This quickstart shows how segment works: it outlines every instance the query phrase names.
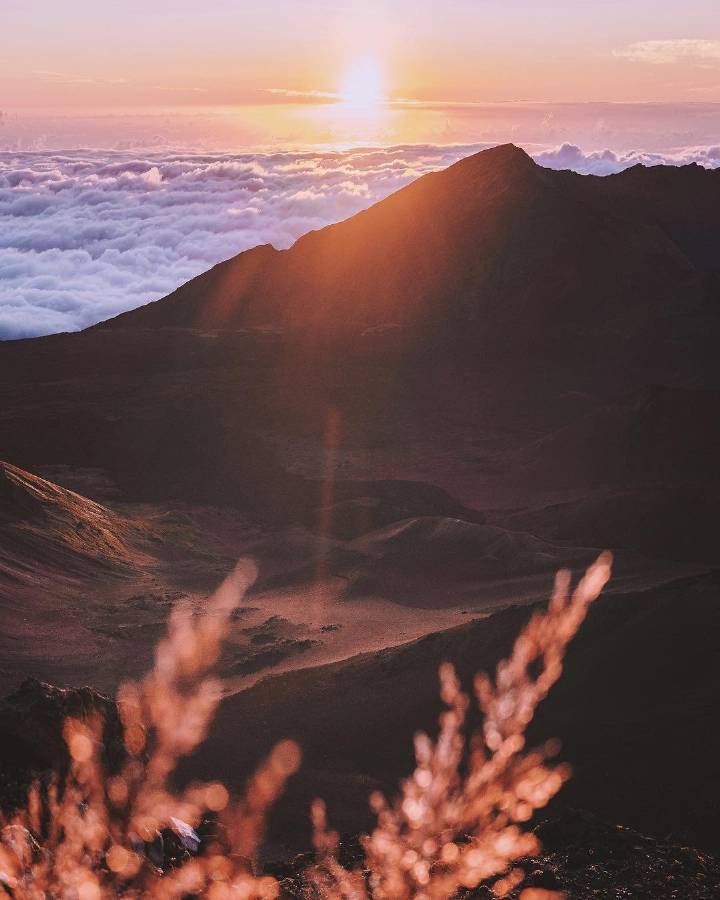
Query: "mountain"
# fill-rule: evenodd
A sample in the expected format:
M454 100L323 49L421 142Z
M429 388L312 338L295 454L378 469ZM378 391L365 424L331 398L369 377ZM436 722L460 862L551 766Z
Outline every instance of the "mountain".
M715 237L720 227L720 173L698 167L635 169L609 177L584 176L541 168L516 146L504 145L472 155L441 172L429 174L349 220L309 233L284 252L265 245L240 254L186 284L165 299L117 317L109 323L113 328L187 327L212 329L257 328L298 332L310 346L351 338L371 346L381 333L392 348L415 354L422 348L443 348L498 360L510 354L547 352L577 340L606 352L610 341L617 347L642 339L647 332L663 331L680 317L706 317L711 303L717 305L720 268Z
M299 843L310 793L324 794L341 829L365 825L369 789L390 786L408 769L412 731L431 726L437 709L436 665L453 659L466 680L505 651L558 566L581 567L602 546L617 550L612 594L599 603L569 658L566 676L541 713L537 737L561 736L576 772L567 801L656 833L670 831L718 847L716 697L717 548L720 366L720 174L695 167L639 167L605 178L544 170L514 146L481 152L417 182L345 222L306 235L287 251L261 246L220 264L162 299L83 332L0 344L0 472L0 685L9 691L30 675L67 687L87 683L104 692L146 668L175 600L201 608L208 594L243 554L259 560L260 580L234 621L220 666L229 690L209 745L188 767L187 776L224 777L237 788L275 737L296 736L306 748L305 790L293 787L277 822Z
M500 527L503 515L587 500L599 490L630 495L642 485L644 507L657 509L668 523L654 543L643 540L641 522L624 531L623 546L662 556L684 539L661 495L668 489L688 498L716 480L716 410L720 379L716 350L720 333L720 173L696 166L636 168L602 178L543 169L518 148L506 145L476 154L418 181L344 222L307 234L285 252L261 246L218 265L167 297L78 334L3 343L0 349L0 456L27 470L99 471L116 496L127 501L227 504L260 522L342 531L343 539L360 537L359 525L343 526L350 514L369 531L409 517L447 515L448 510L417 502L405 515L369 515L363 484L385 482L437 485L457 500L461 518L491 512ZM590 530L578 521L583 537L564 529L562 539L585 547ZM544 540L555 527L535 519ZM610 529L592 528L605 541Z
M720 377L716 349L720 335L720 173L696 166L643 168L601 178L543 169L518 148L508 144L473 155L440 172L430 174L345 222L307 234L285 252L261 246L226 261L159 300L83 332L0 345L0 457L33 472L99 473L116 500L226 505L274 529L290 524L349 540L409 518L454 516L471 522L484 515L500 528L534 529L538 538L583 547L609 543L651 555L713 562L717 557L707 536L716 506L717 406ZM410 485L410 506L372 493L381 482ZM432 485L451 497L439 505L426 493ZM700 516L691 516L700 495Z

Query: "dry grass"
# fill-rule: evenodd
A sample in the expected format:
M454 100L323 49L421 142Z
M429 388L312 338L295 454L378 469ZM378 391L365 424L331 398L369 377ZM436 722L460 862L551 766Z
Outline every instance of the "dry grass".
M67 719L64 731L71 762L66 780L45 792L33 787L25 809L4 825L0 845L0 884L13 898L91 900L109 897L206 897L212 900L250 900L280 896L277 880L257 872L255 864L267 811L300 764L300 749L290 740L278 744L251 779L244 797L233 800L222 783L194 784L178 794L168 784L179 759L202 743L221 697L221 683L211 676L233 611L254 579L254 567L242 562L196 617L182 604L172 612L167 637L157 646L153 670L140 682L125 683L117 694L127 756L119 773L108 774L101 764L102 721ZM567 766L551 762L558 748L555 742L527 751L524 734L538 704L561 675L564 651L609 577L611 559L604 553L570 594L569 574L560 572L547 611L535 613L516 641L511 657L499 664L494 680L480 674L475 680L475 698L484 718L482 730L466 738L465 721L470 701L449 664L440 669L441 694L446 705L435 741L421 732L415 737L416 768L393 801L376 794L369 799L377 815L377 828L364 839L364 870L348 871L337 860L337 836L329 829L324 804L317 800L312 809L317 860L304 874L306 896L320 899L440 900L495 877L493 891L502 898L522 881L522 870L512 864L540 848L525 823L556 794L570 774ZM199 854L186 854L172 866L157 849L173 818L196 827L209 812L219 823ZM553 894L529 888L522 893L523 900L540 900Z

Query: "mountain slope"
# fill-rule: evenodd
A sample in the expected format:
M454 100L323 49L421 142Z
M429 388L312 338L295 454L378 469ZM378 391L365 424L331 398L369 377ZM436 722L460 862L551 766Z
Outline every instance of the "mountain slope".
M647 591L602 596L569 649L562 678L539 708L530 736L531 746L555 736L562 740L562 757L573 765L574 776L559 795L556 807L575 806L658 835L673 834L707 848L720 846L720 817L716 801L720 784L716 761L720 748L720 730L715 712L720 695L717 677L720 580L716 574L683 580ZM292 736L304 749L303 775L291 783L289 794L278 810L278 831L288 839L307 840L305 812L314 796L325 797L333 824L350 834L371 824L366 800L373 789L391 790L412 768L412 738L418 727L435 733L439 710L437 668L443 661L451 661L468 689L476 671L490 671L507 652L530 611L519 607L407 644L325 667L270 678L224 701L209 738L186 769L195 777L221 777L236 788L275 740Z
M129 526L118 516L99 504L37 476L4 462L0 461L0 583L35 582L39 579L82 577L103 573L107 575L124 573L132 563L132 555L128 546Z
M304 235L287 252L261 246L222 263L162 300L111 320L111 327L142 328L163 326L215 328L266 328L299 331L316 341L391 330L390 343L406 347L446 345L468 347L494 357L509 351L547 349L564 336L627 337L649 328L649 319L699 312L716 288L711 276L717 265L713 235L720 226L720 173L689 167L660 171L642 169L604 178L543 169L512 144L472 155L443 171L426 176L347 221ZM689 214L694 206L701 211L702 223Z
M165 298L82 333L0 344L0 456L34 472L57 466L100 470L122 500L224 505L274 527L293 523L348 539L414 516L467 517L467 510L501 511L491 524L523 530L575 546L621 546L664 558L669 547L703 563L718 558L708 540L698 554L689 546L712 527L718 430L714 424L718 396L720 173L691 167L636 169L604 178L546 170L508 144L473 156L418 181L345 222L306 235L286 252L260 246L215 267ZM366 495L367 482L435 484L456 498L462 514L416 496L411 508ZM690 537L684 523L700 491L707 497ZM657 510L650 539L639 509ZM684 499L674 516L665 492ZM612 491L611 501L598 504L597 491ZM641 504L633 501L637 485L644 490ZM550 508L549 517L523 514Z

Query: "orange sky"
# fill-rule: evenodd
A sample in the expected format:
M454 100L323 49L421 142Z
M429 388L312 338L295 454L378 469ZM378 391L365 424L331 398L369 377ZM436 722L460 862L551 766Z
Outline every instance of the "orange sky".
M494 130L477 126L476 106L491 103L531 103L648 102L674 105L720 102L720 15L716 0L601 2L522 0L278 0L63 0L2 0L0 19L0 109L7 124L11 115L170 116L211 110L238 143L341 143L363 141L471 140L494 139Z
M294 102L314 102L319 94L339 93L348 70L361 59L372 59L380 69L389 99L452 102L512 100L586 101L591 100L652 101L720 100L720 15L716 0L604 2L521 0L446 0L442 3L425 0L266 0L257 3L240 0L78 0L3 0L0 45L0 108L51 107L139 107L165 105L260 104L291 97Z

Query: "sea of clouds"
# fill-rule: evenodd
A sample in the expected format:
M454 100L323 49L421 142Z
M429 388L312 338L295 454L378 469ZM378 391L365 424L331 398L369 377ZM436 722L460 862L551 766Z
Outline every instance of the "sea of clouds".
M442 168L484 145L405 146L325 152L286 152L242 154L208 154L114 151L0 151L0 340L77 330L164 295L213 264L257 244L269 243L285 249L306 232L348 217L393 192L424 173ZM635 164L683 164L694 162L711 167L720 167L720 147L699 147L666 154L635 151L621 154L608 150L585 153L572 144L532 151L536 161L545 166L607 176Z

